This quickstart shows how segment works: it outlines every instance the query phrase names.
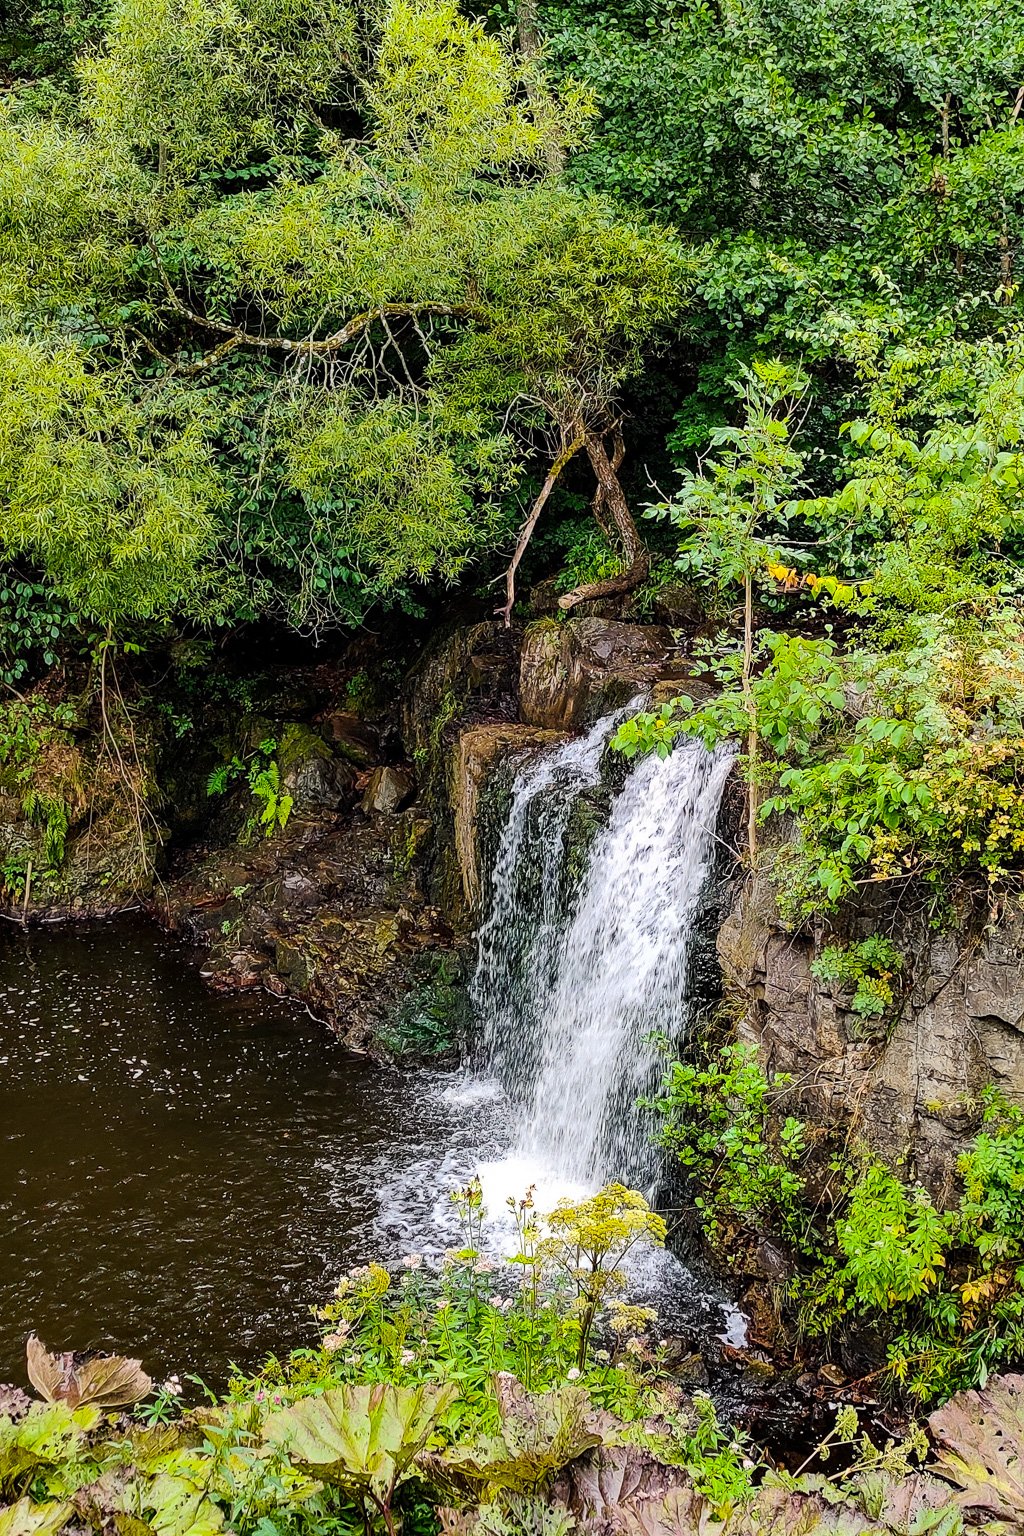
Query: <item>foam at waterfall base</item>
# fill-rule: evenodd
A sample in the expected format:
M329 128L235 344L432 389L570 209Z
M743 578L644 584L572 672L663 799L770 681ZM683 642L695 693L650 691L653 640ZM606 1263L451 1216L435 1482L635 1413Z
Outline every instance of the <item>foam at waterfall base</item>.
M424 1099L434 1108L425 1121L431 1136L419 1146L405 1146L402 1162L397 1167L392 1146L367 1168L367 1189L376 1195L377 1214L361 1234L366 1248L360 1259L396 1263L406 1254L419 1253L429 1265L440 1265L447 1249L460 1249L466 1242L451 1195L475 1176L481 1179L487 1215L482 1228L482 1247L492 1258L508 1261L519 1249L515 1223L505 1203L510 1197L518 1202L534 1185L534 1212L543 1217L562 1198L580 1199L595 1192L595 1188L557 1176L539 1157L531 1157L515 1146L515 1116L495 1079L466 1070L451 1073L423 1073L421 1082ZM626 1264L627 1299L657 1309L659 1334L698 1335L737 1344L745 1338L745 1319L708 1277L702 1277L671 1252L650 1247L633 1251ZM518 1265L503 1266L492 1280L498 1290L509 1294L522 1279Z
M625 709L517 768L504 827L488 877L487 914L477 934L477 962L469 988L479 1026L476 1068L422 1076L436 1113L430 1145L404 1150L402 1167L385 1148L370 1173L381 1209L375 1237L386 1236L387 1258L415 1252L435 1263L467 1242L452 1193L479 1177L486 1213L480 1244L493 1258L511 1259L521 1247L514 1207L529 1194L538 1223L564 1199L582 1200L613 1180L646 1192L659 1184L660 1156L651 1138L652 1118L638 1106L656 1090L662 1065L653 1036L684 1039L691 1015L692 960L702 895L713 866L716 815L731 765L731 749L709 754L698 741L683 741L665 761L653 755L634 764L595 829L593 816L607 789L602 776L609 740ZM716 1290L667 1251L636 1248L625 1265L628 1297L657 1309L662 1329L733 1335L738 1325ZM500 1267L499 1288L511 1289L522 1275L515 1264Z
M519 1246L517 1226L508 1204L510 1200L517 1204L525 1198L533 1199L533 1214L543 1216L554 1210L559 1201L565 1199L576 1201L596 1192L592 1187L559 1177L537 1159L518 1153L494 1161L478 1163L476 1173L482 1185L484 1207L488 1213L485 1238L491 1251L507 1256L517 1251Z

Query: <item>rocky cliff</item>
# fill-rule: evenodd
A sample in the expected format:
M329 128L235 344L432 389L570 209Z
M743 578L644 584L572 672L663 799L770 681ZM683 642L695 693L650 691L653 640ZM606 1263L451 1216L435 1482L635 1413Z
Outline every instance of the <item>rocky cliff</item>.
M927 912L866 900L810 932L789 933L780 920L773 886L765 876L739 880L731 908L718 934L718 948L725 988L738 1014L740 1036L757 1044L766 1067L791 1074L805 1114L821 1123L845 1127L908 1176L920 1179L941 1202L950 1198L958 1150L977 1124L976 1101L981 1089L993 1082L1011 1099L1024 1102L1024 910L1016 904L997 912L965 903L958 922L943 932L930 927ZM894 979L892 1004L881 1017L865 1019L852 1008L849 990L812 974L812 964L828 944L856 942L878 932L886 933L903 959L903 968Z
M362 712L339 707L329 679L291 677L292 691L311 700L302 720L255 719L243 727L243 755L262 734L278 742L276 761L281 788L293 802L287 825L268 839L254 833L244 782L178 875L152 902L160 918L205 946L204 975L218 988L262 987L300 997L356 1047L379 1053L435 1054L454 1039L446 1011L458 1008L454 985L465 973L468 940L483 900L483 812L492 785L523 759L634 697L678 686L688 667L670 629L583 616L559 624L545 618L518 630L493 621L451 625L433 635L401 682L371 696Z

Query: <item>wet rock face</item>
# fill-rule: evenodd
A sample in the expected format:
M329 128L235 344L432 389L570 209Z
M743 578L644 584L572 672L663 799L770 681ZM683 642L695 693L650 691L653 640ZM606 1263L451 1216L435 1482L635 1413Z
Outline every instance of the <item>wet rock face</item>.
M402 710L402 736L407 753L416 760L436 755L462 714L469 708L515 718L519 671L518 647L522 632L488 620L437 636L425 650L405 683Z
M909 1169L942 1202L952 1199L956 1157L975 1127L965 1104L992 1082L1010 1098L1024 1103L1024 909L1007 907L995 928L967 918L954 934L933 933L922 917L896 918L890 936L905 959L900 992L889 1015L880 1021L862 1021L849 1006L849 999L812 975L812 960L835 935L790 934L781 927L772 886L758 876L742 884L717 940L727 991L745 1003L740 1035L757 1044L766 1068L790 1073L799 1084L804 1114L822 1124L849 1124L891 1165L905 1158ZM864 907L847 915L853 942L882 927L881 914Z
M295 815L273 838L214 850L170 886L158 915L169 925L210 949L201 971L208 983L221 990L261 988L302 999L353 1048L376 1053L382 1032L432 956L455 956L453 933L442 915L424 900L415 860L430 831L412 812L368 820L358 811L343 817L313 809Z
M415 795L417 781L410 765L399 764L377 768L371 777L360 807L366 815L377 814L391 815L402 809Z
M380 762L380 739L377 730L354 713L337 711L327 716L321 723L321 734L333 753L349 762L359 771L374 767Z
M320 735L304 725L292 724L286 727L279 749L278 759L282 790L291 797L294 811L318 808L337 810L353 803L355 796L356 771L350 762L335 757Z
M466 900L465 855L457 846L456 819L464 791L472 800L474 784L462 782L460 763L461 743L466 733L491 725L511 725L518 720L519 645L522 631L489 620L440 633L431 640L404 683L402 701L402 740L406 756L414 763L419 785L417 804L432 822L432 835L425 859L425 887L431 901L446 913L453 926L461 929L472 920L472 911Z
M481 892L478 822L482 790L497 767L511 756L523 756L529 751L552 745L560 739L562 733L518 724L500 724L480 727L463 733L459 739L454 777L455 843L466 906L472 912L478 911Z
M283 789L291 796L294 806L300 809L315 807L337 810L352 802L354 796L356 773L350 764L316 756L311 756L293 765L283 777Z
M653 684L670 666L676 650L671 633L665 627L632 625L596 618L578 618L559 624L543 620L528 627L523 640L519 684L521 717L526 724L543 729L580 730Z

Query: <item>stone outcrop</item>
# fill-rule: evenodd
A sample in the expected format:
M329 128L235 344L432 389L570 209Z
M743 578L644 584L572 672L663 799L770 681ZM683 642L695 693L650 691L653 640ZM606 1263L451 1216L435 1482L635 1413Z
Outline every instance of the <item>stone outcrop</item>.
M579 730L651 686L678 662L671 632L663 627L624 624L596 618L575 618L563 623L541 620L527 628L522 645L519 683L521 720L541 729Z
M704 610L695 588L686 581L667 582L654 594L653 609L657 622L672 628L696 628L704 621Z
M353 803L355 798L356 769L344 758L336 758L321 736L305 726L292 724L286 728L277 754L282 790L290 796L295 810L300 811L315 808L338 810Z
M466 849L459 850L456 820L463 794L460 744L466 734L493 727L515 727L519 722L518 697L520 630L490 620L447 630L432 639L406 679L402 694L402 739L406 753L415 764L420 787L416 808L432 822L433 832L425 864L425 887L432 902L446 912L454 927L463 928L473 920L473 904L466 899ZM475 778L466 782L465 791L472 797L479 783Z
M407 751L414 760L432 756L452 743L447 739L469 707L484 715L495 713L513 721L516 717L521 631L506 628L499 622L489 621L453 629L434 637L411 670L402 689L402 737Z
M562 733L516 724L499 724L478 727L461 734L458 744L453 781L455 844L466 906L472 912L478 911L481 893L478 820L482 789L499 764L514 755L518 757L536 749L551 745L561 739Z
M333 753L349 762L359 771L374 767L380 762L380 737L376 729L352 712L335 711L327 715L320 723L321 734Z
M380 766L373 772L363 798L361 807L365 815L377 814L390 815L405 807L416 793L416 778L410 766L406 764Z
M424 976L424 962L441 953L458 965L453 933L442 915L424 899L418 860L431 830L411 813L366 818L359 810L342 816L312 807L294 813L286 828L269 839L255 838L212 851L166 889L157 913L168 925L209 949L201 973L218 990L245 990L258 987L302 999L354 1049L376 1051L378 1040L404 998Z
M934 933L920 913L908 918L863 906L846 914L840 937L854 942L877 930L887 932L905 960L892 1010L880 1021L863 1021L849 1006L851 998L811 973L812 960L837 937L832 931L791 934L781 924L771 883L760 877L743 882L717 940L727 994L743 1004L740 1036L756 1043L767 1068L791 1073L806 1114L821 1123L847 1126L892 1165L900 1164L942 1200L950 1198L958 1151L977 1125L970 1103L991 1082L1010 1098L1024 1103L1024 908L1009 905L994 927L968 913L956 932Z

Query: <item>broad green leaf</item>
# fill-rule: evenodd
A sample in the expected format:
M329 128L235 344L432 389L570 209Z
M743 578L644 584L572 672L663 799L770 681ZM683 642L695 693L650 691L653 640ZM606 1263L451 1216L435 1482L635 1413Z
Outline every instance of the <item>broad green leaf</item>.
M269 1417L264 1428L264 1441L289 1456L302 1471L340 1487L351 1496L359 1498L368 1492L385 1500L397 1484L411 1474L413 1459L425 1446L437 1421L458 1395L458 1384L409 1388L382 1383L339 1387L305 1399Z

